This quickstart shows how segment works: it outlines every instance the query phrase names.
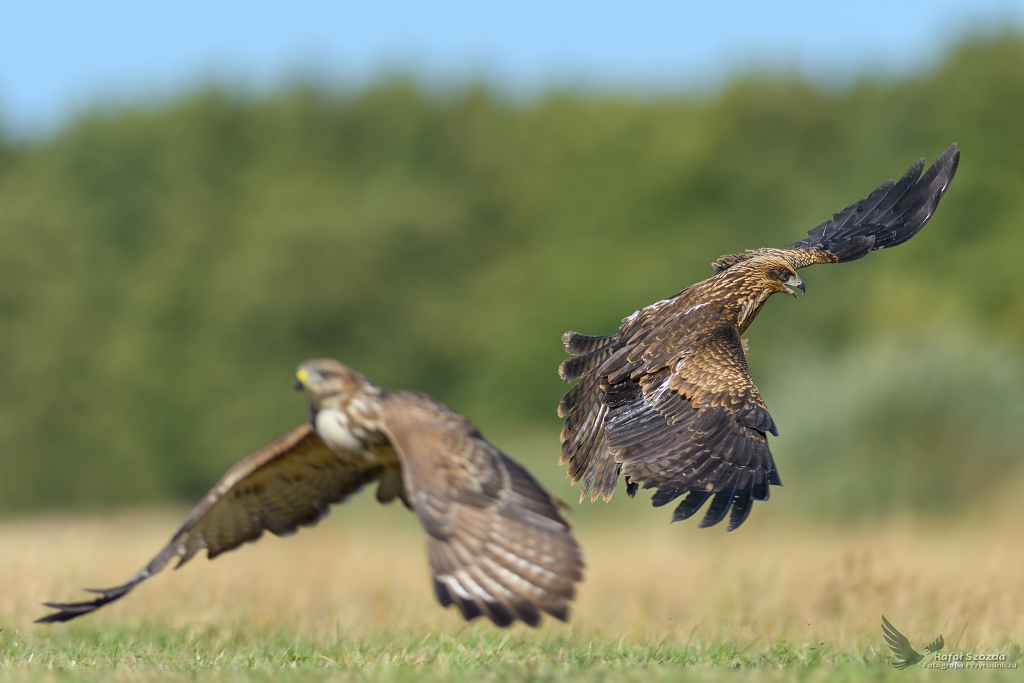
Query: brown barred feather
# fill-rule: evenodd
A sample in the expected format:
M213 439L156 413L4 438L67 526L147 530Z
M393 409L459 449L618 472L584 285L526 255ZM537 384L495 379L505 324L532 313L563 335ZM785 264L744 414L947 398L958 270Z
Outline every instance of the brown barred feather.
M87 614L125 595L141 582L164 569L175 558L178 568L205 547L209 559L248 542L258 540L265 530L283 536L292 534L301 526L314 525L328 513L331 504L340 502L380 476L386 467L397 467L397 461L390 449L382 449L376 458L369 461L333 451L325 445L310 424L303 424L263 447L230 468L192 511L180 529L153 560L124 584L110 589L95 590L101 596L93 600L75 603L45 603L58 611L39 619L38 623L65 621Z
M405 463L411 503L428 533L428 548L435 590L442 604L456 604L467 620L484 614L499 626L506 626L518 619L534 627L539 624L541 611L566 621L575 583L582 579L582 553L552 496L544 490L526 470L484 439L466 419L425 395L393 394L385 400L385 431Z

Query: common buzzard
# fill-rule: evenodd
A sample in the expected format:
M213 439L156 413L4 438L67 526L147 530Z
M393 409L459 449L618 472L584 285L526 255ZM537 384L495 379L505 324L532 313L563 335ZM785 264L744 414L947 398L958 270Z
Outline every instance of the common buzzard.
M719 523L731 509L728 531L744 523L755 500L768 500L769 484L782 485L766 437L779 433L750 375L741 337L771 295L782 292L798 298L805 288L795 270L814 264L847 262L909 240L928 223L955 174L960 155L954 143L922 174L926 160L918 160L897 182L886 181L865 198L845 208L786 249L765 248L720 257L713 264L715 275L625 318L617 332L604 336L589 336L570 331L561 337L566 351L574 357L560 364L559 373L563 381L581 380L562 397L557 413L566 420L561 435L561 459L574 483L581 482L581 497L611 499L620 473L625 476L628 495L634 496L639 486L656 489L652 505L662 506L686 494L673 513L673 522L691 517L711 498L701 528Z
M386 391L337 361L326 359L304 362L297 371L296 388L303 390L309 399L311 419L235 464L193 509L173 538L147 565L119 587L93 591L99 598L78 603L44 603L57 611L40 618L37 623L66 621L89 613L122 597L176 558L178 568L205 547L208 559L258 538L266 531L282 536L318 522L331 508L370 482L378 481L376 499L384 504L398 498L415 512L427 533L427 550L436 596L443 606L456 605L467 620L484 615L501 627L518 620L537 627L543 612L567 621L575 583L582 579L582 553L559 509L559 503L525 469L484 438L467 419L425 394Z

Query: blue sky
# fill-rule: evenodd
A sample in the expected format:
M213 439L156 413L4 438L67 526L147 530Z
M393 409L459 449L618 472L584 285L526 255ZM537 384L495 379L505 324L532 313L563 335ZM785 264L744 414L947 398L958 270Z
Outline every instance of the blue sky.
M800 72L818 79L846 79L866 72L904 73L927 66L964 33L1024 27L1024 0L864 0L858 3L788 0L777 2L611 2L592 1L421 2L386 0L355 2L184 0L163 3L117 0L70 2L0 0L0 118L8 129L27 132L48 130L76 111L93 104L164 97L206 81L230 82L253 88L268 88L297 74L313 75L352 86L389 72L412 73L432 82L451 83L482 77L513 91L531 93L556 85L649 91L712 86L731 74L751 68Z

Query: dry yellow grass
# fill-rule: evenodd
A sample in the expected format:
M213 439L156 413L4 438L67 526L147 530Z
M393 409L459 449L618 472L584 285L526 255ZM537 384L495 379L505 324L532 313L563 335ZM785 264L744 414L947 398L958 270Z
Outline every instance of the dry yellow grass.
M1020 507L995 508L955 524L879 523L852 529L825 528L784 520L761 506L738 533L697 529L694 523L667 525L665 511L635 512L619 520L606 513L582 515L575 522L588 564L571 625L545 620L547 634L652 643L729 640L743 643L818 642L845 649L881 648L879 617L884 613L918 645L943 632L949 647L1001 647L1024 640L1024 545L1019 527ZM160 574L123 600L87 618L96 625L162 624L170 627L245 624L247 628L293 631L313 638L386 632L456 632L466 627L453 611L441 610L430 591L421 533L413 516L397 507L379 509L366 500L343 506L318 527L285 539L270 537L209 562L200 556L179 571ZM41 600L83 599L82 586L104 587L124 581L163 545L181 520L180 512L144 511L83 518L44 517L0 524L0 624L8 633L68 628L62 625L32 626L31 621L42 614ZM478 622L471 629L490 629Z

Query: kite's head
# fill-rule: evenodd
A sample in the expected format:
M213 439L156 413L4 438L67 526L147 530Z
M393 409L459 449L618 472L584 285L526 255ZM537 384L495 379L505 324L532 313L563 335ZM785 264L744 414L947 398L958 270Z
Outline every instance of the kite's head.
M303 391L314 406L319 408L324 402L346 402L353 395L362 389L366 381L356 372L334 359L315 359L301 363L296 372L295 389Z
M707 282L716 283L711 287L722 291L713 295L732 302L738 315L736 323L741 333L748 327L766 302L773 295L779 293L789 294L798 299L805 291L804 282L797 276L794 268L785 257L772 253L748 252L745 258L735 260L717 273Z
M777 293L789 294L798 300L805 292L805 285L796 273L795 269L784 259L776 256L758 256L738 265L744 273L747 284L762 291L767 291L769 295Z

